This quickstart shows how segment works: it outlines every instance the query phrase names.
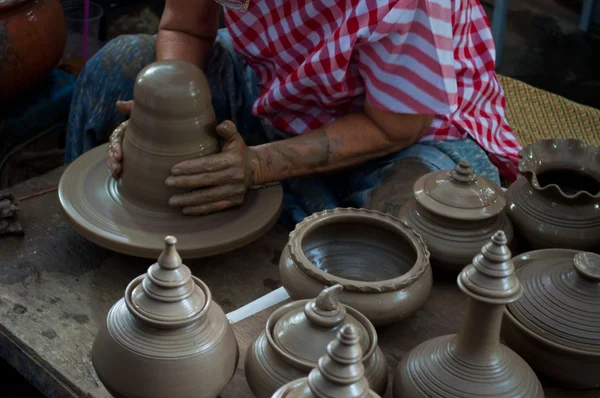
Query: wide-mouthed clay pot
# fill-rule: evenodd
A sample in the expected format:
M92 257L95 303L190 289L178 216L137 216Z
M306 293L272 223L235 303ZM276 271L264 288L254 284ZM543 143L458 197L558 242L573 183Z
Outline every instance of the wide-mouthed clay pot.
M550 139L536 142L523 149L520 153L519 171L523 176L510 186L507 192L508 205L506 209L521 240L529 249L562 248L600 252L600 149L589 146L577 139Z
M507 398L543 398L544 394L541 384L528 364L513 351L500 343L500 332L504 308L506 304L517 301L522 296L522 287L516 275L505 233L499 230L458 277L458 286L469 298L466 318L462 328L458 334L439 337L426 341L415 348L399 363L394 380L393 393L395 398L444 397L442 398L484 397Z
M192 275L188 267L184 265L175 248L176 241L175 237L166 237L165 242L166 246L157 263L149 267L148 272L133 280L126 289L125 296L110 309L107 319L98 332L92 350L92 362L99 378L110 393L117 398L193 398L214 398L224 389L233 376L239 359L238 345L231 326L221 308L212 301L211 292L203 282Z
M432 285L432 277L429 261L429 253L421 237L411 228L401 221L389 215L365 209L340 208L313 214L297 225L281 255L279 268L283 286L293 299L304 299L315 297L324 287L339 284L344 287L339 296L340 302L358 310L375 325L389 324L409 316L422 306L429 296Z
M513 235L513 227L504 211L506 203L504 191L496 183L476 174L468 161L462 160L451 170L432 172L421 177L415 184L413 197L400 210L399 217L404 220L420 234L430 251L430 260L433 268L439 268L458 273L467 265L496 231L503 230L510 245Z
M356 328L352 325L345 325L340 330L334 340L328 344L326 353L319 359L318 366L311 371L308 377L290 382L277 391L271 398L379 398L378 394L370 390L368 381L364 376L364 367L361 361L363 354Z
M510 304L506 307L502 331L502 336L506 343L526 360L537 372L572 388L600 388L600 255L592 253L565 249L544 249L526 253L513 259L514 264L518 269L517 274L524 288L524 296L518 301Z
M247 382L256 398L269 398L280 388L290 382L307 376L318 365L318 361L325 351L327 346L345 325L353 325L356 330L358 341L363 351L362 362L365 369L365 376L372 390L383 396L387 387L388 375L387 360L377 344L377 335L374 327L364 316L354 309L340 303L336 296L343 288L339 284L323 290L316 299L295 301L284 306L273 312L267 321L265 329L248 349L244 368Z

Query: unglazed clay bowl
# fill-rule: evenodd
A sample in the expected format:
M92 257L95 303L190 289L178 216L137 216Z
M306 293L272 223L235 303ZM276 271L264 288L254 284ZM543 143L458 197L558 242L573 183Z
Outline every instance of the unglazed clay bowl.
M525 359L537 373L542 374L570 388L584 389L600 387L600 255L565 249L544 249L525 253L513 259L515 266L519 268L517 273L524 287L524 297L518 302L506 307L502 329L502 336L506 344Z
M429 252L420 235L405 223L389 215L365 209L335 209L313 214L297 225L281 255L279 268L283 286L293 299L304 299L315 297L324 287L339 284L344 288L339 297L340 302L354 308L367 317L376 326L389 324L409 316L422 306L429 296L432 286L432 275L429 263Z

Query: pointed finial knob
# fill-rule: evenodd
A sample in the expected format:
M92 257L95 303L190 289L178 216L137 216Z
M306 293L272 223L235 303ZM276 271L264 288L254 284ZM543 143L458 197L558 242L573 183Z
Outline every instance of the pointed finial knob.
M470 183L476 180L477 176L468 160L460 160L459 162L451 172L450 176L455 180L462 183Z
M346 311L345 306L340 303L337 298L339 294L343 289L343 285L337 284L323 290L315 299L308 302L305 307L305 314L308 320L314 324L321 327L331 328L336 326L342 324L346 316Z
M308 385L312 393L318 397L331 397L360 398L372 396L370 392L368 382L364 375L364 367L362 363L363 352L360 345L358 332L354 326L346 325L341 328L334 340L327 346L327 353L319 359L317 368L313 369L308 377Z
M515 269L511 259L511 252L507 245L507 238L505 232L500 230L493 235L489 242L482 247L481 253L475 256L471 265L466 266L458 277L458 284L462 291L477 300L488 303L495 304L507 304L517 300L522 294L522 287L515 273Z
M182 260L177 251L176 248L177 239L173 236L167 236L165 239L165 248L159 257L157 262L160 267L166 269L176 269L182 264Z

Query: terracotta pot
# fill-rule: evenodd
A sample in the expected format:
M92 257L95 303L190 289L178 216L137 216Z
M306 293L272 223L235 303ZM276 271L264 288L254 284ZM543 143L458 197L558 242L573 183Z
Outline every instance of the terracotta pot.
M368 381L364 375L364 367L361 362L363 352L359 342L359 336L356 328L351 325L345 325L338 333L336 337L327 347L326 353L319 359L318 366L311 371L308 377L290 382L277 391L271 398L381 398L374 391L370 390Z
M257 398L269 398L281 387L294 380L308 376L312 369L316 367L319 359L326 350L327 345L344 325L353 325L356 329L360 346L363 351L362 362L365 368L365 376L373 390L382 395L387 387L388 375L387 362L383 353L377 345L377 334L372 324L359 312L338 302L336 296L343 288L339 285L325 289L316 299L296 301L286 305L273 312L267 321L265 329L250 346L247 352L244 369L248 385Z
M411 228L389 215L365 209L336 209L313 214L297 225L281 255L279 268L283 286L293 299L305 299L314 297L326 286L341 284L344 289L338 297L341 302L356 309L365 316L375 325L383 325L393 323L410 315L423 305L431 292L432 282L428 251L420 236Z
M531 249L562 248L586 251L600 251L600 149L586 146L583 142L573 139L552 140L539 141L523 149L520 154L519 172L524 176L510 186L507 192L508 205L507 212L521 238Z
M181 210L168 206L168 200L174 194L183 191L166 187L165 181L171 174L171 168L179 162L215 153L219 150L216 134L216 118L211 103L210 89L205 76L199 68L184 61L159 61L149 65L138 74L134 90L134 104L123 143L123 170L119 185L119 192L123 200L142 204L145 207L153 208L168 212L177 212Z
M522 294L522 288L516 275L504 231L498 231L474 259L471 265L465 267L458 278L458 286L469 298L466 318L462 328L458 334L438 337L420 344L404 357L398 366L394 381L393 392L395 398L443 397L448 398L456 397L535 398L544 398L544 393L541 384L528 364L514 352L500 343L500 332L503 313L506 304L517 301Z
M565 249L546 249L526 253L512 260L518 268L517 274L524 287L524 298L507 306L502 331L502 336L508 345L523 357L536 371L572 388L600 388L600 255Z
M400 210L399 217L413 227L422 237L430 252L431 267L459 273L469 263L496 231L504 230L510 246L513 236L513 227L504 211L506 203L504 191L498 185L483 177L477 176L468 161L463 160L452 170L433 172L423 176L414 184L414 196Z
M175 250L175 238L167 236L165 250L156 263L148 269L148 273L133 280L126 289L124 298L117 302L110 310L106 322L97 334L92 350L92 362L99 378L111 394L116 398L217 397L234 375L239 356L238 346L231 326L221 308L212 301L210 290L202 281L192 275Z
M15 97L26 93L47 76L60 60L65 46L67 32L62 7L59 0L0 0L0 102L12 101Z

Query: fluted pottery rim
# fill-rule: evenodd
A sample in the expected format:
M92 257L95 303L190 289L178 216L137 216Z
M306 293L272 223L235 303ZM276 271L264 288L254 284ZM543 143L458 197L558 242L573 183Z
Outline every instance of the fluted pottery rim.
M280 357L293 366L305 371L311 371L317 364L317 362L299 359L292 356L280 348L272 336L272 332L278 320L289 311L297 307L304 308L305 305L316 299L307 299L294 301L279 308L272 313L267 320L265 326L265 336L270 347L273 348ZM362 362L372 356L375 352L378 346L378 337L374 326L364 315L355 309L344 304L339 303L345 307L347 314L355 318L358 322L364 326L368 333L370 342L368 349L363 352Z
M373 210L352 208L337 208L312 214L299 223L290 234L287 246L290 256L297 267L306 274L327 286L338 284L342 285L345 291L368 293L380 293L396 291L411 285L421 277L430 266L430 253L420 234L405 221L388 214ZM302 242L307 233L325 225L336 223L339 216L344 216L344 222L359 220L369 220L372 225L385 224L392 228L395 234L403 236L417 254L415 262L411 267L409 271L395 278L382 281L358 281L336 276L322 270L312 263L306 256L302 247Z
M205 303L201 310L194 316L181 321L174 321L170 320L166 321L161 321L144 316L138 311L133 303L131 298L133 291L138 285L142 283L147 274L146 273L137 277L128 284L125 291L124 299L127 308L132 315L138 319L151 325L167 328L178 328L187 326L197 321L206 315L212 303L212 293L206 284L197 277L190 275L191 278L198 287L202 290L205 295Z
M585 159L590 159L593 161L587 167L594 167L594 159L596 165L600 165L600 148L591 146L578 139L570 138L568 139L547 139L538 141L529 145L521 150L518 155L520 159L518 169L521 174L528 179L535 190L542 192L554 192L566 199L576 199L581 198L600 199L600 192L594 195L586 191L580 191L571 195L564 193L562 189L556 184L548 184L542 187L539 182L537 175L540 173L542 164L539 154L545 152L550 153L550 150L556 150L556 146L573 154L567 159L573 162L573 170L580 170L585 169L586 164L581 165L582 157L577 155L577 153L586 153ZM549 161L543 162L545 170L549 170L548 165Z

